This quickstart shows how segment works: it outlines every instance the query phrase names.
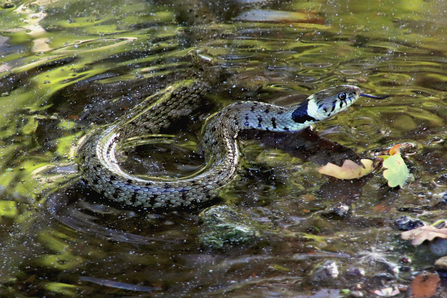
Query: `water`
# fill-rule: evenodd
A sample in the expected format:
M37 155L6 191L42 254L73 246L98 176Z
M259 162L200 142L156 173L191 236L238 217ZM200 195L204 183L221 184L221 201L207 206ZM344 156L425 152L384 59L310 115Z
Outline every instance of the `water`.
M288 296L311 295L320 289L347 290L355 290L357 283L365 295L384 286L373 274L393 272L393 266L377 260L383 257L391 264L401 267L400 278L384 282L387 287L401 286L400 291L411 284L411 270L432 269L436 258L426 243L416 249L402 239L392 221L403 215L421 219L429 224L445 217L443 198L446 182L445 128L447 84L445 50L447 5L442 1L212 1L134 1L30 1L4 3L0 12L0 178L1 252L7 262L0 270L2 296L82 296L86 297L123 296ZM286 104L328 87L347 83L357 85L366 93L390 96L384 100L363 98L346 112L316 125L312 135L251 135L244 138L244 163L239 179L221 193L221 205L229 206L228 214L237 221L227 223L239 238L216 249L203 240L212 235L199 212L152 214L118 208L94 193L79 179L72 149L93 127L111 122L155 91L192 74L195 68L190 53L199 53L203 65L208 58L216 62L213 69L222 71L210 95L210 106L166 142L131 150L128 165L131 169L171 176L187 175L199 168L204 161L197 150L198 132L206 117L223 106L237 100L258 100ZM413 176L403 190L389 189L379 173L354 181L333 180L318 174L318 166L330 160L340 161L357 154L371 158L373 154L399 143L413 144L404 154ZM327 260L336 261L341 276L324 284L312 281L316 268ZM351 208L349 215L341 218L323 210L336 206L340 202ZM347 271L350 266L364 267L366 277L348 277ZM364 255L381 252L364 263ZM412 265L403 262L402 255L412 259Z

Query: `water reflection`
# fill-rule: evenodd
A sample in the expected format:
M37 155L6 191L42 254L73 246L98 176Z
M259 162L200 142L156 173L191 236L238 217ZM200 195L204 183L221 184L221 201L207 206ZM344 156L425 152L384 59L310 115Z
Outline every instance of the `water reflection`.
M446 176L444 147L446 119L445 32L445 2L293 1L116 1L31 1L4 3L0 11L0 106L0 179L1 249L7 263L1 270L2 296L149 295L153 296L254 295L310 295L322 288L350 289L367 293L389 283L410 284L411 271L432 266L435 258L426 244L416 250L401 240L392 220L404 215L432 222L445 216L441 201ZM287 104L326 87L348 83L358 85L367 93L392 96L385 100L363 99L350 110L316 126L317 133L301 140L297 137L256 135L244 140L244 163L240 178L221 194L220 204L230 206L245 225L257 233L251 241L234 244L229 241L220 250L204 246L199 239L205 238L203 219L195 212L148 214L111 205L79 180L73 160L73 146L95 126L113 121L151 94L181 78L217 74L216 83L210 95L210 106L167 144L150 150L166 153L156 165L166 176L194 170L202 162L197 148L198 132L206 117L220 107L236 100L257 100ZM411 142L414 146L405 156L415 178L402 190L389 189L377 173L356 181L335 181L317 174L317 164L342 152L337 158L367 156L401 142ZM372 251L371 246L385 253L387 262L401 267L400 280L371 279L373 275L389 270L375 265L366 266L365 274L347 278L351 259ZM340 273L339 283L316 284L312 281L318 266L328 260L336 261ZM190 55L192 50L217 61L217 67L200 71ZM132 156L134 164L154 164L154 160L140 160L149 150L135 151ZM305 147L317 139L316 134L330 140L321 147ZM341 201L350 211L340 217L333 212ZM402 262L401 255L414 257L412 267Z

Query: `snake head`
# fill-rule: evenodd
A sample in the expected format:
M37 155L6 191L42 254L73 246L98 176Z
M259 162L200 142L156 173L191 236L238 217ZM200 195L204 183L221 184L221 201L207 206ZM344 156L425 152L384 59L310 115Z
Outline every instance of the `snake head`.
M331 116L339 112L344 110L357 100L361 96L361 91L358 87L354 86L347 85L343 85L320 91L308 97L308 115L318 120L322 120Z

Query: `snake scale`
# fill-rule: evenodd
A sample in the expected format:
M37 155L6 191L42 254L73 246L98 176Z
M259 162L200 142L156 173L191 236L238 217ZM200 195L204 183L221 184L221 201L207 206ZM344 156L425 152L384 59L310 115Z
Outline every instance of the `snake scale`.
M290 107L285 107L254 101L237 102L227 106L207 120L203 133L202 145L206 160L206 166L193 176L177 179L167 179L152 177L145 179L126 173L118 164L116 152L122 142L136 136L161 133L175 119L185 115L192 109L198 107L208 88L207 83L191 80L178 83L158 92L135 107L126 115L113 124L96 129L83 143L78 150L79 164L84 179L95 191L112 200L127 205L146 208L161 208L174 209L180 207L195 207L217 196L219 189L233 180L238 169L239 159L239 151L237 137L242 130L253 129L282 132L287 131L298 131L329 117L347 108L362 95L358 87L345 85L320 91L308 97L305 101Z

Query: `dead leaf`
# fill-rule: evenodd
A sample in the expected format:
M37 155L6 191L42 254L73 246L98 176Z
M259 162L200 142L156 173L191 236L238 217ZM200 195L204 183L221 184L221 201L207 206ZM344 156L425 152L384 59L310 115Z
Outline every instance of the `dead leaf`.
M434 273L421 273L415 277L412 283L412 292L414 298L429 298L434 296L440 283L440 278L438 274Z
M399 289L395 286L394 288L389 287L378 290L373 291L372 293L378 296L383 297L390 297L395 296L399 294L401 294L400 293Z
M383 203L376 205L374 208L374 213L381 213L386 212L390 210L391 210L391 206L386 204L387 203Z
M389 155L392 156L396 154L400 154L400 149L401 145L397 144L398 145L394 145L391 149L390 148Z
M269 10L255 9L250 11L245 12L235 17L234 21L251 22L258 22L281 23L304 23L319 24L323 25L325 20L314 12L308 12L310 11L300 12L287 11Z
M402 188L409 176L409 171L407 166L402 158L400 153L400 149L403 145L394 145L389 151L389 155L383 155L379 157L384 159L383 164L384 171L383 172L383 176L388 182L389 187L394 187L399 186Z
M336 289L321 289L314 294L312 295L301 295L295 296L293 297L300 298L340 298L344 297L340 294L340 290Z
M420 245L426 240L430 241L437 237L447 239L447 228L445 228L439 229L432 226L424 226L409 231L403 232L401 235L402 239L407 240L412 240L412 245Z
M323 174L340 179L356 179L364 176L372 172L374 169L373 161L368 159L361 159L361 163L364 165L359 165L354 162L350 160L345 160L342 166L340 167L334 164L329 163L319 169L319 173Z
M316 199L315 195L310 194L306 194L302 196L302 198L305 202L309 202L317 200Z

